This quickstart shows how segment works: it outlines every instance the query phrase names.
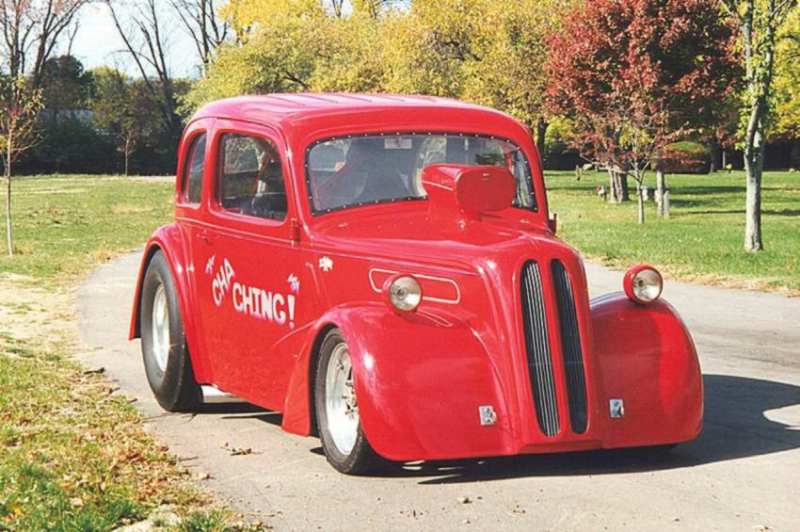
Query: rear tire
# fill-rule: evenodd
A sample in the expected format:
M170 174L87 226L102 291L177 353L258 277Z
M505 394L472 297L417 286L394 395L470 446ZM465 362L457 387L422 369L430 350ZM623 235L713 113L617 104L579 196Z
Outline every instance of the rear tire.
M140 297L140 314L141 346L146 375L150 386L160 406L168 411L189 411L197 408L202 403L202 392L194 378L174 281L164 255L159 251L153 255L145 274Z
M361 426L355 394L353 369L347 344L345 340L338 329L333 329L326 334L322 342L317 363L314 386L314 393L318 432L326 458L331 465L341 473L355 475L362 474L375 470L381 465L382 461L369 444Z

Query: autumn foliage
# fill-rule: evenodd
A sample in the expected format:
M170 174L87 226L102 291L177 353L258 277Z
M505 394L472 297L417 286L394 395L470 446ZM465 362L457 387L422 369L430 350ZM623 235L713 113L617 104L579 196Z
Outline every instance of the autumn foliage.
M689 131L701 129L712 123L719 106L736 87L740 74L740 68L734 55L735 31L720 15L720 6L716 0L594 0L579 4L565 19L562 30L551 35L548 43L550 50L545 67L549 108L552 113L565 116L574 124L574 144L586 158L601 163L613 174L631 174L640 184L644 171L663 148Z

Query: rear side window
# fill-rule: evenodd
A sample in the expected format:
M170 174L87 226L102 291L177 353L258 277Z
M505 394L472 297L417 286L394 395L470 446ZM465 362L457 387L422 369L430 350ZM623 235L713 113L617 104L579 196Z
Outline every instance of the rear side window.
M221 166L219 190L219 204L227 211L248 216L281 221L285 219L287 214L287 201L283 174L279 153L273 143L266 139L238 134L224 134L221 143Z
M185 196L187 201L191 203L200 203L201 199L202 182L204 165L204 160L206 144L206 134L204 133L194 139L191 146L187 160L187 164L185 172Z

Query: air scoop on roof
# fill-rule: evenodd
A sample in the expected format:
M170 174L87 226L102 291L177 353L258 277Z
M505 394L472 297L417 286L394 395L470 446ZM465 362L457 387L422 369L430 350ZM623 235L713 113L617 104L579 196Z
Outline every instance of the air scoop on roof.
M514 200L516 185L514 177L506 168L495 166L482 166L439 164L427 166L423 171L422 183L428 196L432 209L450 214L458 215L468 218L479 219L481 214L502 210L509 207Z

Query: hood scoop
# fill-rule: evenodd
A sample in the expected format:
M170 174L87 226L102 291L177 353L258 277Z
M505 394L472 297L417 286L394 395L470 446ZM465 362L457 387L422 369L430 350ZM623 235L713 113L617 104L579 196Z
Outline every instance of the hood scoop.
M425 166L421 179L429 200L431 215L435 217L445 217L462 224L468 221L479 221L484 214L500 211L510 207L516 194L516 182L509 170L503 167L443 164Z

